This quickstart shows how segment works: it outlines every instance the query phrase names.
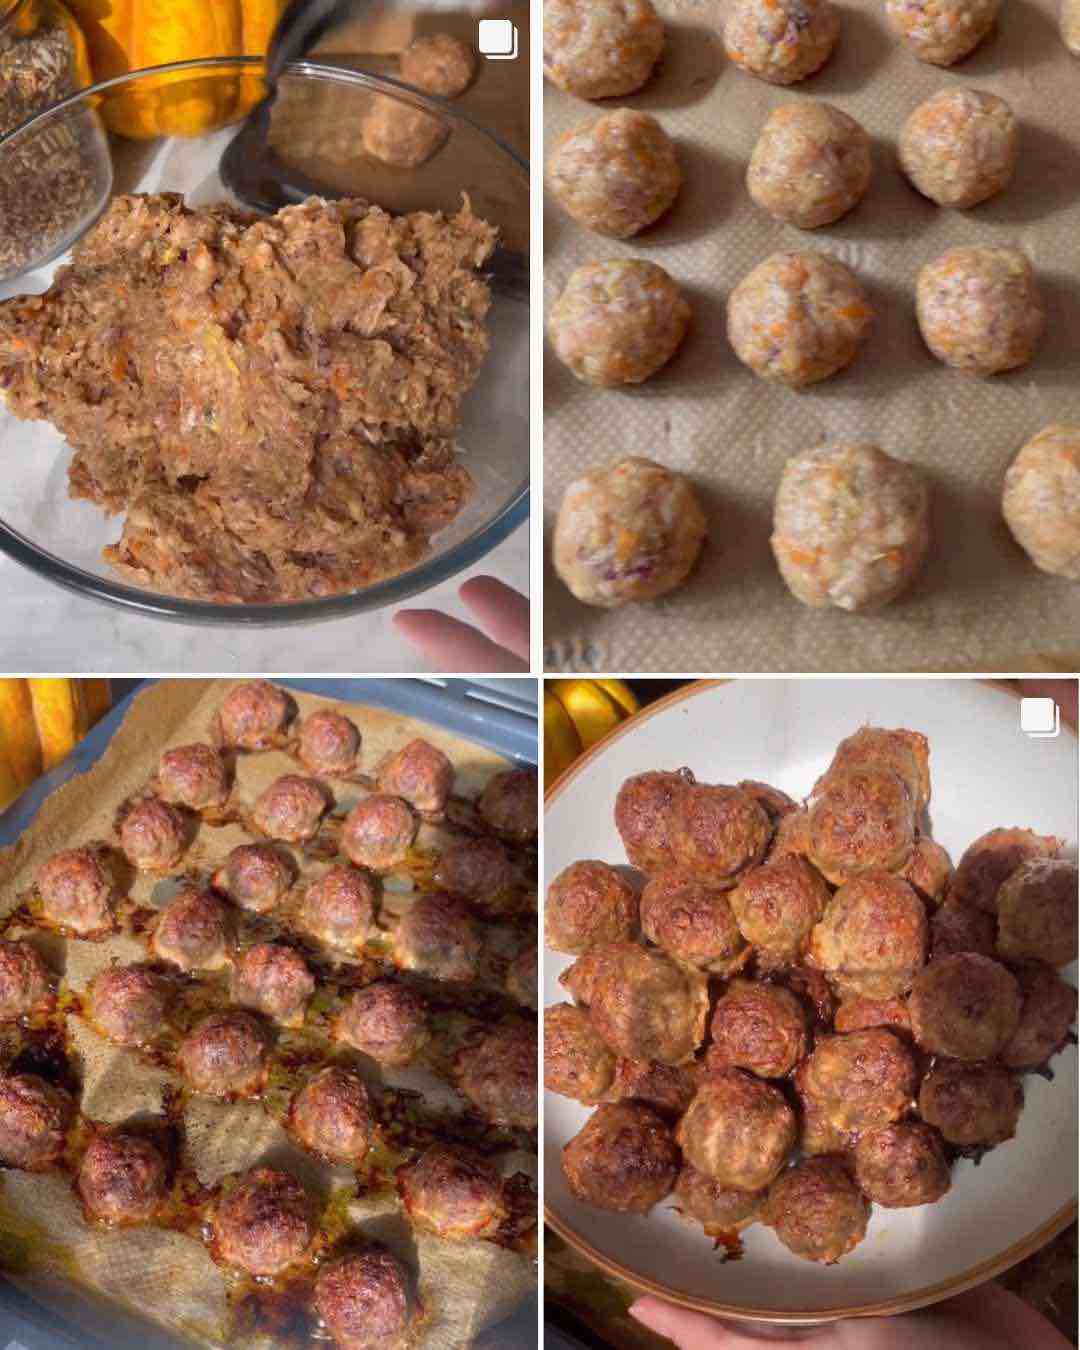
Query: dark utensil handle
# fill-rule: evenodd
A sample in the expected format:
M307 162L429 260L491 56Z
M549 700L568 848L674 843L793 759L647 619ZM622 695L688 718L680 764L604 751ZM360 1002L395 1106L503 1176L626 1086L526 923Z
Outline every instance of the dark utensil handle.
M331 29L348 18L351 12L359 10L367 0L289 0L271 38L267 58L267 82L271 87L275 84L282 70L290 61L300 59Z

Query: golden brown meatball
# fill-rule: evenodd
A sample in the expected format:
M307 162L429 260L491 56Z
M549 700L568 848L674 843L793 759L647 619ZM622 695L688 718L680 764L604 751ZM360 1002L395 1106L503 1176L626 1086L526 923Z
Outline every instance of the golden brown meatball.
M136 1134L111 1131L96 1134L84 1153L77 1176L76 1186L88 1218L113 1225L146 1223L154 1217L165 1201L168 1177L165 1157L150 1139Z
M649 0L548 0L543 9L543 68L545 77L558 87L587 100L630 94L647 82L664 48L664 26Z
M782 817L778 822L774 837L767 855L768 862L774 862L786 857L795 856L808 857L810 848L809 833L809 812L804 806Z
M417 811L426 815L441 817L453 787L455 769L445 754L424 740L416 738L395 753L384 758L378 767L377 778L379 791L404 799Z
M768 816L752 795L738 788L694 783L679 794L674 807L670 837L671 849L677 865L692 872L702 881L724 887L732 886L742 874L761 860L771 839L772 829Z
M679 1153L670 1130L658 1114L639 1102L604 1103L591 1115L582 1130L563 1147L562 1167L571 1191L581 1201L613 1212L644 1214L668 1195L674 1186L679 1170Z
M856 1136L852 1131L839 1129L830 1119L828 1105L806 1089L806 1062L797 1071L794 1080L800 1103L799 1134L798 1143L805 1156L848 1155L852 1149Z
M315 980L302 956L292 948L275 942L265 942L249 947L235 963L232 981L232 999L239 1006L252 1008L276 1020L289 1024L302 1024L305 1007L315 991Z
M1021 1009L1021 994L1016 979L1004 966L993 960L975 953L956 953L933 961L914 981L908 1003L914 1035L921 1046L932 1053L963 1061L975 1061L994 1058L1007 1046L1018 1028Z
M907 883L885 871L870 871L841 886L829 902L822 919L812 932L809 960L823 971L840 997L886 998L905 993L927 958L928 928L924 904Z
M119 830L120 846L127 860L139 871L156 872L168 872L177 866L187 847L187 831L184 819L175 808L157 798L149 797L133 804L126 813Z
M239 845L230 852L223 867L217 870L213 877L214 886L225 893L239 907L257 913L266 913L276 908L282 901L293 884L296 874L296 867L292 859L285 851L268 844Z
M397 1186L407 1215L415 1228L433 1233L440 1238L459 1241L493 1236L507 1215L501 1179L489 1164L465 1149L436 1143L432 1145L413 1162L397 1170Z
M158 792L164 801L197 811L216 810L224 806L231 789L230 772L222 755L210 745L196 743L166 750L160 756L158 772Z
M917 1087L917 1076L911 1052L894 1033L883 1029L870 1029L822 1038L806 1061L800 1077L800 1090L820 1103L831 1124L841 1131L854 1132L888 1124L898 1119L911 1105Z
M221 969L229 960L232 928L227 907L212 891L188 887L175 894L161 913L151 937L151 948L154 955L186 971Z
M116 895L115 883L106 853L100 846L90 845L61 851L51 856L37 872L36 888L41 901L44 917L52 923L82 937L93 936L113 928L115 922L113 908Z
M394 934L394 959L399 968L418 971L436 979L450 981L469 981L476 978L482 949L482 939L479 927L469 908L456 898L437 892L417 897L400 920Z
M398 1350L421 1315L422 1309L414 1293L410 1276L400 1262L387 1251L373 1248L345 1255L320 1266L313 1291L313 1307L339 1350Z
M961 952L974 952L992 958L996 951L996 927L994 916L967 904L962 904L949 900L930 916L930 951L933 959Z
M476 57L468 44L445 32L414 37L398 58L401 80L423 91L445 98L453 98L463 93L472 81L476 70Z
M887 769L855 769L831 777L828 784L810 808L809 829L811 860L829 881L838 886L870 870L899 871L911 859L915 842L915 817L912 802L906 786L896 773Z
M397 1067L411 1063L430 1039L427 1010L421 997L402 984L384 978L349 994L335 1023L335 1036L380 1063Z
M87 989L87 1011L89 1018L99 1031L115 1043L135 1046L144 1045L155 1037L162 1028L167 1005L167 987L160 975L144 965L108 966L95 976Z
M774 825L788 815L799 810L798 804L784 792L764 782L756 780L744 780L736 784L740 789L750 794L762 807Z
M268 1037L263 1025L249 1013L242 1011L209 1014L180 1043L177 1056L181 1071L192 1089L202 1094L230 1099L253 1096L264 1088L269 1068Z
M733 980L717 1003L711 1021L712 1043L705 1059L708 1073L734 1068L745 1069L762 1078L779 1078L788 1074L807 1053L809 1038L806 1011L796 996L783 986L745 980Z
M736 1068L706 1076L675 1133L688 1163L723 1184L752 1192L768 1185L781 1169L796 1141L796 1123L794 1113L778 1089Z
M517 877L506 848L496 839L469 835L453 841L442 851L434 878L436 885L451 894L465 899L490 917L497 918L519 908Z
M677 1064L689 1059L702 1042L708 1005L707 986L704 976L682 969L663 954L626 942L601 947L604 957L597 970L591 990L590 1013L594 1024L609 1047L623 1057Z
M317 780L294 774L287 774L277 779L265 789L256 802L253 813L254 824L266 835L273 839L293 843L303 843L315 838L323 817L332 805L332 799L326 788Z
M814 926L821 920L829 900L829 891L822 877L804 857L795 853L776 856L774 851L769 861L745 873L730 894L731 907L742 935L757 951L766 964L774 966L799 962L806 952Z
M727 895L700 882L692 875L677 868L671 868L653 875L642 893L640 908L642 932L648 940L660 947L677 962L727 977L742 967L751 954L738 928Z
M538 947L534 944L522 951L510 964L507 970L505 982L505 989L515 1001L535 1012L538 1008Z
M830 779L855 769L891 769L904 782L917 813L924 811L931 799L928 740L922 733L904 729L892 729L864 726L840 743L827 770L814 785L812 796L817 796L827 789Z
M1002 884L998 891L997 954L1009 960L1037 960L1058 968L1076 960L1078 955L1078 869L1075 863L1062 859L1036 859L1021 864Z
M994 1064L965 1064L942 1060L937 1063L923 1081L919 1096L919 1112L925 1121L939 1130L946 1141L959 1147L970 1148L989 1148L1013 1138L1023 1104L1023 1092L1018 1078L1007 1069Z
M360 732L349 718L332 709L323 708L314 712L300 724L298 742L298 756L301 762L311 773L335 777L351 775L356 770L361 744Z
M762 1221L772 1227L780 1241L795 1255L822 1264L832 1264L854 1249L864 1237L872 1208L856 1186L843 1163L832 1157L815 1157L804 1160L782 1173L770 1188Z
M1025 963L1014 970L1023 1000L1019 1025L1012 1038L1001 1053L1002 1062L1013 1069L1032 1070L1040 1068L1064 1046L1077 1015L1077 990L1065 982L1049 967L1035 963Z
M54 1001L49 972L40 955L29 943L22 941L0 941L0 1022L10 1022L51 1007Z
M635 1100L647 1105L666 1119L676 1120L684 1114L697 1091L698 1081L697 1064L670 1065L652 1061L621 1058L616 1060L614 1078L606 1096L607 1101Z
M376 793L363 799L347 814L341 836L341 849L354 864L376 870L390 869L404 861L416 837L419 821L408 804L399 797Z
M255 1167L224 1188L217 1202L212 1219L214 1243L219 1260L254 1276L275 1276L305 1256L314 1235L311 1201L300 1182L286 1172L268 1167Z
M738 1231L760 1218L766 1192L762 1191L753 1192L726 1186L688 1164L681 1168L674 1192L678 1207L683 1214L698 1221L708 1231Z
M845 1002L837 1009L834 1021L834 1027L838 1034L874 1028L883 1028L911 1035L911 1025L906 1000L901 998L875 999L857 997Z
M357 950L374 931L377 891L373 878L367 872L349 865L340 864L331 867L324 875L307 887L301 904L298 917L301 926L308 932L330 946L345 950Z
M597 945L585 953L559 976L559 982L579 1005L588 1005L592 1002L594 987L601 968L610 960L621 960L623 943Z
M67 1131L75 1113L75 1105L69 1093L34 1074L0 1075L0 1163L27 1171L44 1170L57 1162L65 1148Z
M617 794L614 811L615 823L630 863L648 875L674 863L669 841L673 810L676 799L686 785L695 782L690 769L683 768L675 771L647 771L625 780Z
M493 1123L520 1129L535 1129L538 1122L537 1081L537 1032L535 1024L515 1021L495 1027L474 1044L461 1050L455 1058L455 1072L460 1089L484 1117Z
M613 1084L616 1062L615 1057L595 1030L587 1013L571 1004L559 1004L546 1009L544 1016L544 1081L546 1089L588 1105L600 1102Z
M1054 858L1060 854L1061 840L1051 836L1039 836L1030 830L1018 828L996 828L983 835L969 846L958 863L950 890L950 900L969 905L996 915L999 887L1022 863L1039 858Z
M862 1134L856 1143L854 1155L856 1179L860 1188L872 1201L889 1208L901 1208L933 1203L942 1198L950 1188L949 1168L938 1134L927 1125L912 1121L896 1123Z
M912 886L927 905L933 907L942 905L952 874L952 865L948 853L942 846L923 834L918 839L911 857L898 874Z
M761 79L775 85L788 85L801 81L821 68L830 57L839 37L841 17L829 0L736 0L728 11L723 33L725 52L734 63Z
M226 697L219 712L219 723L223 739L227 744L247 750L266 750L279 743L296 713L296 705L289 695L264 680L249 682L235 686Z
M375 1141L376 1128L368 1091L361 1077L331 1064L317 1073L296 1092L291 1101L288 1119L290 1129L306 1149L334 1163L359 1163Z
M636 931L638 922L638 899L633 889L616 869L601 861L583 860L571 864L557 876L548 888L544 913L546 945L553 950L577 955L596 945L630 939Z
M517 768L496 773L487 783L478 801L478 811L484 822L500 837L512 844L529 844L536 840L538 829L538 775L532 768Z

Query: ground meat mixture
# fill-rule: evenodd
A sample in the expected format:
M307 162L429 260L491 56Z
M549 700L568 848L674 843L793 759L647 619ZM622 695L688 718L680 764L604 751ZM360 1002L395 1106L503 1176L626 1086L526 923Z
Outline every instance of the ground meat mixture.
M0 386L15 417L51 420L74 447L69 492L126 518L121 538L105 555L126 579L170 593L217 602L291 601L347 591L403 571L426 553L431 533L458 515L472 487L453 450L460 403L487 352L488 285L475 273L493 250L494 230L464 206L454 218L420 212L395 218L363 202L312 199L263 220L224 204L190 211L175 194L117 197L45 295L16 297L0 306Z

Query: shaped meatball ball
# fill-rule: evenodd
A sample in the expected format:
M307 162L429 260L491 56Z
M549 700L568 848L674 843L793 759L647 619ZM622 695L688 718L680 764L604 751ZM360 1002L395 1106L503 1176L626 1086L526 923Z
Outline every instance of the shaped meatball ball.
M856 769L831 778L827 787L810 808L809 833L811 860L831 883L841 886L869 873L897 872L910 861L915 845L915 820L912 802L904 783L889 769Z
M762 1078L780 1078L786 1076L806 1055L810 1045L806 1011L796 996L785 987L753 981L733 980L717 1003L711 1021L712 1042L706 1057L706 1068L709 1073L734 1068L744 1069Z
M535 1012L538 1008L538 951L535 944L523 950L510 964L507 971L505 985L506 990L515 1001Z
M670 844L670 832L676 798L685 786L694 782L694 776L688 768L673 771L648 771L625 780L617 795L614 810L615 823L630 863L645 873L650 874L675 863Z
M707 982L703 976L680 968L666 956L630 943L615 943L597 949L604 954L592 982L590 1008L593 1024L610 1048L622 1057L676 1064L689 1060L703 1040L708 1005Z
M276 1276L306 1255L314 1235L310 1200L302 1185L288 1173L268 1167L256 1167L241 1176L220 1194L212 1219L213 1238L217 1254L223 1263L255 1276Z
M76 1187L88 1218L113 1225L147 1223L154 1217L165 1202L168 1180L166 1161L161 1152L150 1139L139 1135L115 1131L96 1134L86 1149L77 1174Z
M114 927L115 881L104 849L94 844L61 851L51 856L37 872L36 887L44 917L56 926L69 930L81 937L95 936Z
M560 1004L544 1010L544 1081L546 1089L591 1106L602 1100L612 1085L616 1064L615 1058L593 1026L587 1014L581 1009L569 1004Z
M647 83L664 48L664 27L649 0L548 0L543 9L543 68L545 77L558 87L585 99L599 99L632 93Z
M280 743L289 725L296 716L296 706L289 694L262 680L235 685L222 704L219 714L219 725L225 743L246 750L266 750Z
M751 198L774 217L803 229L812 229L836 221L853 209L867 192L872 170L870 137L856 120L829 103L811 101L781 105L770 114L756 143L748 166L747 185ZM859 298L869 320L870 309L859 287ZM819 289L808 294L807 300L824 299Z
M726 1186L689 1165L685 1165L680 1172L674 1193L679 1210L685 1215L698 1221L709 1232L737 1232L760 1217L766 1192L752 1192Z
M536 840L538 829L538 774L532 768L517 768L503 771L492 776L487 783L478 801L478 811L483 821L501 838L512 844L527 845Z
M885 10L888 23L919 60L939 66L951 66L965 57L987 36L994 25L1002 0L886 0Z
M809 956L811 963L824 972L833 988L843 997L889 998L906 992L926 962L928 929L924 905L906 881L878 869L841 886L827 905L823 919L813 930Z
M486 1119L496 1124L524 1130L535 1129L538 1121L537 1090L537 1037L535 1025L516 1021L501 1025L483 1035L476 1043L460 1050L453 1065L460 1089Z
M334 1163L359 1163L375 1141L376 1129L370 1097L362 1078L331 1064L317 1073L300 1088L291 1100L288 1118L289 1127L305 1148Z
M890 769L898 775L906 786L917 813L921 814L929 804L931 797L929 762L929 743L922 733L900 728L892 729L864 726L840 743L827 770L814 785L812 796L816 797L826 790L833 778L841 778L849 771L859 769Z
M231 1099L252 1096L261 1091L266 1082L269 1069L268 1038L263 1025L249 1013L242 1011L209 1014L180 1043L177 1056L180 1069L192 1090L206 1095Z
M846 1134L893 1123L910 1107L917 1087L917 1077L911 1052L896 1035L884 1029L870 1029L821 1038L800 1070L799 1087L803 1094L816 1100L833 1126Z
M698 1064L670 1065L652 1061L620 1058L616 1060L614 1079L605 1097L609 1101L634 1100L649 1106L665 1119L676 1121L685 1113L698 1088Z
M1046 426L1021 449L1007 471L1002 501L1003 515L1013 536L1038 568L1051 574L1080 581L1080 426L1059 423Z
M680 793L675 804L670 835L670 847L677 865L691 872L704 882L720 887L731 887L742 874L761 860L771 839L772 829L768 816L752 796L740 788L694 783Z
M799 810L797 803L783 791L763 782L755 780L743 780L737 784L738 788L749 793L764 809L771 822L775 825L787 816Z
M950 1188L949 1167L938 1135L932 1128L917 1122L899 1122L863 1134L857 1141L854 1154L856 1179L860 1188L869 1199L887 1208L901 1208L933 1203L941 1199Z
M388 1252L377 1248L342 1256L320 1266L313 1291L313 1306L339 1350L393 1350L404 1342L423 1311L413 1291L412 1282L404 1266Z
M1015 977L1000 963L970 951L936 959L917 976L912 986L909 1007L913 1030L918 1043L932 1053L963 1061L977 1061L997 1057L1010 1042L1020 1022L1021 994Z
M1019 1026L1001 1054L1002 1063L1015 1070L1038 1070L1065 1045L1077 1014L1077 989L1064 982L1051 968L1035 963L1025 963L1014 970L1023 999Z
M803 856L794 853L777 855L774 848L769 861L745 873L730 894L730 904L743 937L757 950L759 960L769 967L798 963L806 953L814 926L821 920L830 897L824 879Z
M497 840L476 835L454 840L443 850L434 877L435 883L450 894L463 898L494 919L519 908L518 879L513 865L505 847Z
M230 852L223 867L213 875L213 884L241 908L257 913L270 912L282 902L292 885L296 875L296 865L286 852L268 844L239 845Z
M53 1005L54 999L48 968L36 950L26 941L0 941L0 1023L14 1021L37 1012L46 1011Z
M871 1207L851 1178L843 1163L832 1157L807 1158L785 1172L771 1185L762 1220L773 1229L777 1237L794 1255L822 1264L833 1264L856 1247L865 1235Z
M998 892L998 923L997 953L1007 960L1038 960L1055 967L1065 966L1078 957L1078 870L1075 863L1062 859L1036 859L1022 863L1002 884Z
M332 799L326 788L316 780L289 773L277 779L265 789L256 802L253 813L253 820L258 829L272 839L293 843L308 843L317 833L323 817L332 805Z
M405 860L416 837L419 822L409 805L399 797L376 793L364 798L354 806L345 819L341 837L341 848L355 865L381 871L393 868Z
M187 848L187 829L183 816L173 807L157 798L149 797L133 804L125 814L119 830L120 846L127 860L139 871L166 873L176 867Z
M559 976L559 982L571 995L577 1004L588 1005L592 1002L599 975L604 966L613 961L617 962L622 959L625 943L602 944L591 948Z
M548 888L544 913L546 945L553 950L573 954L581 954L593 946L631 938L636 931L638 919L638 898L633 889L614 867L597 860L583 860L571 864L558 875Z
M735 1068L707 1076L679 1125L676 1137L688 1162L721 1184L749 1191L760 1190L771 1182L783 1165L796 1141L796 1125L793 1111L777 1089Z
M246 950L233 967L232 998L237 1005L259 1011L274 1019L290 1025L302 1024L305 1008L315 991L315 980L302 956L291 948L278 943L268 942L254 945Z
M454 768L445 754L424 740L416 738L394 754L385 757L378 767L377 778L380 791L404 799L417 811L423 814L441 818L454 784Z
M432 1144L414 1161L397 1170L397 1187L407 1214L414 1227L445 1239L460 1241L494 1236L507 1214L500 1177L489 1164L465 1149L441 1144Z
M427 1010L423 1000L409 988L394 981L383 979L363 987L348 996L335 1023L335 1036L382 1064L395 1067L405 1066L413 1061L430 1039Z
M437 118L396 98L377 95L362 123L361 137L364 150L375 159L397 168L415 168L426 162L443 146L448 134L448 127Z
M34 1074L0 1074L0 1163L27 1171L44 1170L58 1161L65 1148L67 1132L75 1113L75 1105L69 1093Z
M725 23L723 36L725 51L733 62L759 78L775 85L789 85L809 77L825 64L836 46L840 29L839 14L828 0L763 0L734 0Z
M581 1201L617 1213L645 1214L671 1192L679 1173L679 1154L670 1130L658 1114L638 1102L620 1102L601 1105L589 1118L582 1130L563 1147L562 1166L571 1192Z
M448 33L435 33L414 38L399 56L399 69L401 78L404 82L422 90L448 99L456 97L466 90L474 77L476 69L476 58L472 48L466 43Z
M641 925L644 936L677 961L694 968L727 977L745 965L751 953L737 925L727 893L709 888L689 873L675 867L653 875L644 889L641 899Z
M780 819L767 855L768 862L775 862L787 857L807 857L809 850L809 811L805 808L799 808Z
M1025 365L1032 359L1045 325L1045 308L1030 261L1018 248L979 246L954 248L920 270L916 285L916 309L920 331L929 350L943 363L966 373L985 377Z
M157 957L186 971L220 969L229 962L232 928L227 908L213 892L189 887L177 893L161 912L151 937L151 950Z
M332 709L323 708L314 712L302 722L299 729L298 754L300 761L311 773L337 777L350 775L356 770L361 744L360 732L349 718Z
M360 948L375 929L377 890L372 877L361 869L348 865L336 865L307 887L298 914L300 924L306 931L334 948L354 951Z
M909 883L929 907L934 908L943 902L953 870L947 850L924 834L917 839L911 858L900 871L898 875Z
M418 971L438 980L469 981L476 978L482 949L481 933L476 921L467 906L453 897L440 893L433 893L415 899L398 924L394 934L394 959L399 968Z
M993 1064L965 1064L940 1060L924 1079L919 1094L919 1112L925 1121L939 1130L946 1141L959 1147L980 1149L989 1148L1013 1138L1023 1104L1023 1092L1018 1078L1007 1069Z
M95 976L87 989L87 1010L90 1021L107 1037L116 1044L135 1046L144 1045L155 1037L163 1027L167 1006L167 987L163 978L151 969L141 965L108 966Z
M972 89L945 90L919 105L904 124L899 141L899 158L901 167L916 189L939 205L961 209L969 208L999 193L1012 179L1018 152L1017 120L1009 104L999 97Z
M989 831L971 844L960 859L950 889L950 900L980 909L996 916L1000 886L1022 863L1036 859L1057 857L1061 849L1061 841L1051 836L1039 836L1030 830L1017 828L999 828Z
M930 918L930 953L934 960L957 953L972 952L993 958L996 953L996 926L994 916L968 905L956 903L950 900L936 911Z
M196 811L219 810L225 805L231 789L230 772L222 755L211 746L204 744L191 744L165 750L160 757L158 772L158 792L164 801Z

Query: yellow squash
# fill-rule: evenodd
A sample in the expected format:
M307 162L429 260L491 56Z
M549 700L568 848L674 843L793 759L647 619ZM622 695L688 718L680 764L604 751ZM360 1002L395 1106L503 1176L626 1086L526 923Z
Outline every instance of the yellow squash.
M639 705L633 693L623 681L609 679L553 679L545 682L545 787L549 785L583 750L597 742L619 723L636 712ZM572 738L564 728L563 721L568 725Z

